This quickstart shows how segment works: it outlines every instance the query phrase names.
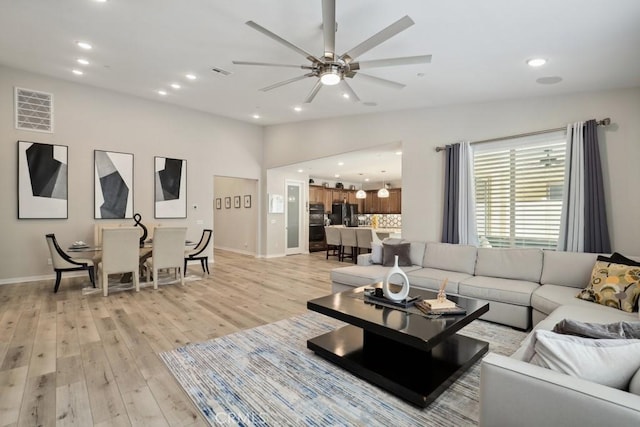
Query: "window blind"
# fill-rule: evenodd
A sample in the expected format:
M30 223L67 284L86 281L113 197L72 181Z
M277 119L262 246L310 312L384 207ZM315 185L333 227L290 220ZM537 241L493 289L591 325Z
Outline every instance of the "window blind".
M554 132L546 134L478 145L474 150L473 164L474 168L477 230L481 244L489 244L493 247L526 247L555 248L558 240L563 199L566 143L564 132Z

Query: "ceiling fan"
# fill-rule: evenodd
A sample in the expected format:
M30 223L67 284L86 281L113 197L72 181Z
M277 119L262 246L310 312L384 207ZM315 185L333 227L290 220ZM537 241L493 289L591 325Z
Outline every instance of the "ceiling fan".
M342 83L351 99L357 102L359 98L345 79L356 77L397 89L404 88L404 84L362 73L361 70L383 67L429 63L432 55L425 55L362 61L354 61L360 56L413 25L414 21L409 16L405 16L390 25L341 55L337 55L335 51L335 35L337 28L335 17L335 0L322 0L322 9L324 48L324 54L319 58L263 27L253 21L246 21L247 25L270 38L302 55L312 63L308 65L299 65L244 61L231 61L237 65L246 65L299 68L309 70L307 74L276 83L259 90L264 92L310 77L314 77L318 79L304 102L311 103L323 85L334 85Z

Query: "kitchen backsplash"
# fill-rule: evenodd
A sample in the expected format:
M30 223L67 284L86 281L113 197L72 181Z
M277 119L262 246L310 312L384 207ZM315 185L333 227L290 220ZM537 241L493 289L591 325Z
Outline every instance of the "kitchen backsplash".
M401 214L361 214L357 216L359 220L359 225L366 226L371 226L371 220L373 215L377 215L378 219L378 228L402 228Z

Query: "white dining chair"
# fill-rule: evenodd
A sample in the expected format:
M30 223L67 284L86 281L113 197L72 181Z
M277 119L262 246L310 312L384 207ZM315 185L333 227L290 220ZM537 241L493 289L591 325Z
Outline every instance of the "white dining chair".
M53 267L56 274L56 279L54 287L54 293L57 293L61 280L62 272L84 270L88 271L89 278L94 288L95 286L95 273L93 260L78 258L72 258L62 250L58 243L54 234L51 233L46 235L46 239L50 252Z
M358 246L357 241L357 237L355 228L346 227L344 228L340 228L341 244L340 261L344 261L346 257L347 258L351 258L352 262L356 263L357 259L355 255ZM350 253L346 251L346 247L350 248Z
M103 295L108 297L108 289L109 285L108 278L109 274L126 273L131 273L136 292L140 290L139 281L140 265L139 256L140 246L139 242L140 236L140 230L136 227L120 227L116 228L102 228L102 258L98 265L100 283L103 289Z
M154 289L158 289L158 270L163 269L175 269L176 273L180 275L180 283L184 286L184 273L183 268L185 252L186 227L158 227L154 229L152 249L152 256L146 260L144 264L146 271L147 282L150 281L150 275L153 274L153 283Z
M356 228L358 255L361 249L365 249L366 252L371 252L372 246L373 235L370 229L364 228Z
M336 256L340 259L341 246L341 242L340 229L333 226L325 226L326 252L326 260L331 256Z

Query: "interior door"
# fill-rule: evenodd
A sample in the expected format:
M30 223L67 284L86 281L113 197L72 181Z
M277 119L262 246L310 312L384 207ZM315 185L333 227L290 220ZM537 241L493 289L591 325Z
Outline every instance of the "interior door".
M285 213L286 233L286 246L285 255L303 253L305 231L303 218L304 206L303 198L304 196L302 182L296 181L286 181L287 191L287 197Z

